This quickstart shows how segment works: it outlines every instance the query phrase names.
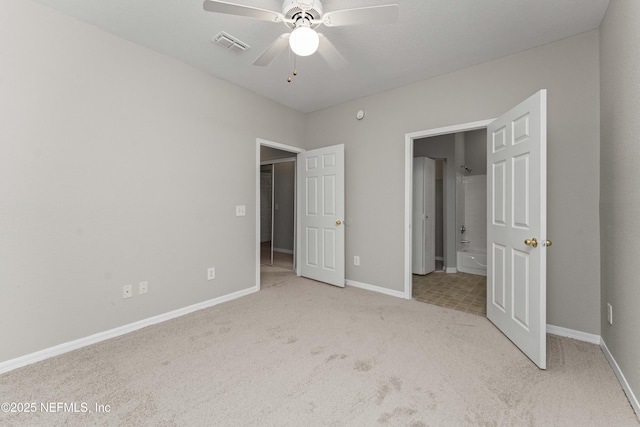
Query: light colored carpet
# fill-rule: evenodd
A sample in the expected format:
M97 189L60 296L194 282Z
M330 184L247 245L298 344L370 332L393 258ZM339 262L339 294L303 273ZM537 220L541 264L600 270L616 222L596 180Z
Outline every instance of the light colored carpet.
M92 411L95 403L111 406L110 413L68 413L0 414L0 425L29 425L296 426L539 426L639 426L637 419L599 346L550 335L548 339L548 370L540 371L483 317L417 302L399 299L351 287L341 289L300 278L277 267L264 268L263 291L4 374L0 378L0 394L5 402L86 402Z

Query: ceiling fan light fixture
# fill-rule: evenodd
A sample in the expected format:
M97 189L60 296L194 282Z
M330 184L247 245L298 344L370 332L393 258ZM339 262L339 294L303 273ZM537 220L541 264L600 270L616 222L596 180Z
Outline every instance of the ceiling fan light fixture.
M289 38L289 43L292 50L297 56L309 56L317 51L319 44L319 37L316 31L307 26L299 26L293 30Z

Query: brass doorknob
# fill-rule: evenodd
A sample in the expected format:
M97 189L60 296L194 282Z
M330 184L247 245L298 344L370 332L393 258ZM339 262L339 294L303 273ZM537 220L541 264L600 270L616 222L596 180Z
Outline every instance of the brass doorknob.
M552 241L548 240L547 239L544 243L544 246L548 247L552 245Z
M524 241L525 245L534 247L534 248L538 246L538 242L537 239L533 238L534 239L527 239Z
M336 223L336 225L341 225L342 223L342 221L341 220L337 220Z

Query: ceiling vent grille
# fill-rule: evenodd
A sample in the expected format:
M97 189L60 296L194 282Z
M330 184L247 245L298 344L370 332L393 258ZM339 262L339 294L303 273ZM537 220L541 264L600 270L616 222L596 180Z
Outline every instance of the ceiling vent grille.
M249 45L228 34L224 32L221 32L213 38L211 42L224 48L235 53L240 54L250 49Z

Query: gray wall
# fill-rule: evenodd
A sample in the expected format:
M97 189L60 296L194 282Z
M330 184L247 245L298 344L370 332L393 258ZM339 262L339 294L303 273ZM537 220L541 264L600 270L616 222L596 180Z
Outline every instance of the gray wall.
M465 152L465 132L459 132L454 134L455 146L455 190L456 188L455 197L455 223L452 231L454 236L455 245L454 249L454 253L463 248L463 244L461 242L461 234L459 232L465 224L466 202L465 191L466 187L463 182L464 172L465 172L461 165L466 165ZM457 268L457 255L455 265Z
M487 134L486 129L479 129L477 130L465 132L465 165L473 170L469 173L465 175L486 175L487 171Z
M290 158L295 158L297 153L293 153L271 147L265 146L260 146L260 155L261 161L275 160L279 159Z
M548 89L548 233L555 245L549 250L547 283L548 287L547 318L550 324L595 334L600 334L600 280L598 192L599 186L599 63L598 30L496 60L322 110L309 115L305 141L309 149L344 142L346 153L346 214L350 224L346 236L346 257L361 256L361 267L347 265L347 279L399 291L403 290L404 244L404 142L406 133L497 117L540 89ZM367 111L366 119L358 121L354 115L361 107Z
M602 338L623 372L636 397L640 397L640 334L637 329L640 324L640 290L637 265L640 254L639 232L640 228L640 119L640 26L640 3L636 0L612 0L600 29L601 79L601 158L600 197L602 292L601 318ZM608 302L613 306L613 325L609 325L606 319Z
M273 164L260 165L260 242L263 243L272 241L272 231L273 225L272 221L273 183Z
M444 188L442 179L436 179L436 201L435 224L435 256L444 259Z
M0 2L0 197L0 325L0 362L254 286L256 281L255 260L256 137L299 146L304 136L304 115L143 47L114 36L28 0ZM122 300L122 286L148 280L148 294ZM234 205L247 205L247 216L236 218ZM216 280L206 281L206 269L216 266Z

